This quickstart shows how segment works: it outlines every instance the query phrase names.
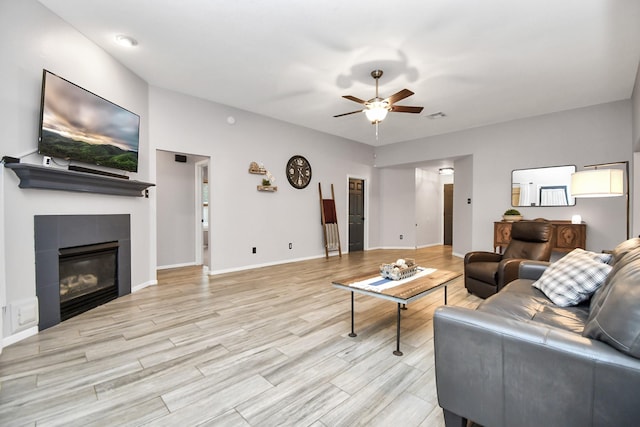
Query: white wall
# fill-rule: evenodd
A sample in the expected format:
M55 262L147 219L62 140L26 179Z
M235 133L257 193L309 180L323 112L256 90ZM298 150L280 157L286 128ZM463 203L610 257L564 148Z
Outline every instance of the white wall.
M464 253L467 249L492 250L493 222L500 219L503 212L510 207L510 179L512 170L535 167L574 164L582 171L584 165L625 160L632 160L631 101L620 101L610 103L519 120L382 147L376 148L376 164L381 167L415 163L421 161L468 155L473 155L473 170L471 179L459 165L455 166L456 183L454 233L454 253ZM582 200L573 207L524 207L520 209L526 218L570 219L573 214L580 213L587 224L587 247L593 250L610 249L625 238L625 204L622 198ZM460 208L465 209L466 197L472 198L473 214L473 227L469 230L460 229L463 225L457 218ZM468 182L470 192L468 196L461 193L460 179Z
M0 115L3 119L0 127L1 155L21 156L23 162L41 164L41 156L27 153L34 152L37 147L42 69L45 68L134 112L141 116L140 164L138 174L130 174L133 179L148 181L150 157L148 134L148 99L147 84L34 0L25 0L17 2L0 2L0 51L4 57L0 64ZM10 309L14 303L35 298L34 215L55 214L131 214L132 270L132 287L136 288L155 282L155 252L151 239L155 225L151 199L32 189L19 189L17 176L10 169L1 168L4 182L0 206L4 205L3 237L5 267L6 302ZM3 338L16 333L4 317Z
M330 184L334 183L337 210L343 248L347 248L347 206L348 176L356 176L366 179L368 186L375 185L377 172L373 167L373 148L364 144L353 142L204 100L153 87L150 91L151 138L155 149L193 153L210 157L210 180L209 185L211 210L210 229L212 264L209 271L216 273L250 267L324 256L318 197L318 183L322 182L324 194L330 194ZM302 190L295 189L286 181L285 166L289 158L296 154L305 155L312 167L312 179L310 185ZM258 192L257 187L261 182L262 176L247 173L252 160L261 163L276 177L277 192ZM370 214L366 215L369 228L374 230L378 227L376 194L370 194L368 204ZM379 244L374 233L369 234L369 245L374 247ZM228 116L234 116L235 124L228 124ZM257 248L257 254L251 254L252 246Z

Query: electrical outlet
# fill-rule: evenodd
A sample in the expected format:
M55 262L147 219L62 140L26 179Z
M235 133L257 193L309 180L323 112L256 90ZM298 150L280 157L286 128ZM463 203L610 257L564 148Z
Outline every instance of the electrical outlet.
M50 166L51 164L51 157L47 156L43 156L42 163L45 166Z
M257 253L257 248L255 247L252 248L252 253L255 254Z
M401 235L403 234L399 235L399 239L402 240L403 240L403 235Z

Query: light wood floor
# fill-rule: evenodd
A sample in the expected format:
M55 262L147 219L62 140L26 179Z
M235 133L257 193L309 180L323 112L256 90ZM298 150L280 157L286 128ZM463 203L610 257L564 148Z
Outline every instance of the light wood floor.
M463 261L451 256L451 248L440 246L417 250L375 250L246 271L208 277L198 267L159 271L159 284L115 300L4 349L0 359L0 425L129 426L148 425L187 426L345 426L362 425L443 426L442 412L437 403L434 375L432 317L434 309L443 304L443 294L440 290L409 305L402 315L401 357L394 356L397 304L368 296L356 296L356 338L347 337L350 330L350 293L331 287L331 279L376 269L378 264L402 257L415 258L419 265L461 271ZM449 288L449 304L475 307L480 300L466 293L460 277Z

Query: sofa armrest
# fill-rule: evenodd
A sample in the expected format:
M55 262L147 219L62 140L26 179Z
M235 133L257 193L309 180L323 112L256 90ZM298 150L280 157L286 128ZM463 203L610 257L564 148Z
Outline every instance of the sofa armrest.
M537 280L542 276L542 274L550 264L550 262L542 261L531 261L525 261L520 264L519 269L518 278L522 279Z
M500 262L502 259L502 255L497 253L484 251L472 251L474 252L469 252L465 254L464 260L464 264L472 262Z
M522 259L516 258L507 258L509 259L504 259L499 263L497 271L497 291L499 291L505 286L512 281L518 279L519 273L519 267L522 262L526 260Z
M508 319L489 313L459 307L445 306L437 309L434 315L434 334L436 385L440 406L449 412L483 425L496 426L532 426L547 425L578 426L633 425L640 417L640 407L637 403L637 395L640 383L640 360L624 355L604 343L588 339L577 334L527 321Z

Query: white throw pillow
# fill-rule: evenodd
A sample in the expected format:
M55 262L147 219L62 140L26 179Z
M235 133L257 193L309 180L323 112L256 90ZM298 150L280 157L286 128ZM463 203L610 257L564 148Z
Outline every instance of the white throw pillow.
M541 290L554 304L563 307L575 305L587 299L605 282L606 278L613 266L606 263L612 258L610 254L600 254L580 249L575 249L564 257L553 263L545 270L540 279L531 285Z

